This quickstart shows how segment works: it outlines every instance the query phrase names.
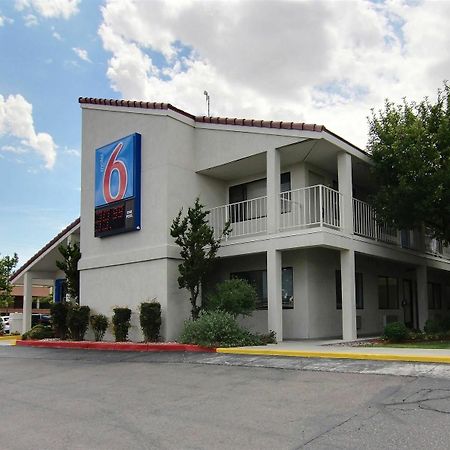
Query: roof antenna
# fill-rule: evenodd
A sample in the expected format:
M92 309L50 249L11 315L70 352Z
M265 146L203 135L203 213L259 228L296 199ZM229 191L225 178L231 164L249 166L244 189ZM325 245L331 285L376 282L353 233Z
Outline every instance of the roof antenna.
M205 89L204 92L205 97L206 95L207 112L207 116L210 117L210 97L207 91Z

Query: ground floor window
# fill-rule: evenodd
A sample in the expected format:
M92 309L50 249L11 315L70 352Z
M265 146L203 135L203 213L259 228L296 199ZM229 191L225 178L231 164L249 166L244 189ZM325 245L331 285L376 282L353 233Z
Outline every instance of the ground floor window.
M264 310L268 308L267 279L267 270L255 270L253 271L237 272L230 275L231 278L239 278L247 281L255 287L258 296L257 307L258 310ZM283 309L293 309L294 305L293 286L293 267L287 267L282 269L282 303Z
M441 285L437 283L429 282L427 288L428 286L428 309L433 310L440 310L442 307L442 294Z
M356 271L355 276L355 285L356 305L356 309L364 309L363 288L363 274ZM336 309L342 309L342 286L341 271L336 269L335 279L336 277Z
M398 279L393 277L378 276L378 291L379 309L399 309L399 298Z

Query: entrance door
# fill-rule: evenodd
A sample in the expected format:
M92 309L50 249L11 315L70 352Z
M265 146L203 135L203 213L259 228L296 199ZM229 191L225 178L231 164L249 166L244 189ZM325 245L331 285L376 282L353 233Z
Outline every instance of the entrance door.
M402 303L404 314L404 322L407 327L412 329L416 327L415 320L417 308L415 300L415 296L413 282L412 280L404 279L403 282L403 298Z

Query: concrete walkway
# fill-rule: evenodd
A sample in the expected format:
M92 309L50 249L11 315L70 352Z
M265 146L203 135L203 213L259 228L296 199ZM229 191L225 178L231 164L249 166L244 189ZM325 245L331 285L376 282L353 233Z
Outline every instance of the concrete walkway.
M231 348L218 348L217 353L257 355L301 357L307 358L358 359L415 362L444 363L450 364L450 349L429 349L407 348L377 347L370 347L345 345L345 342L341 340L300 340L296 341L285 341L279 344L270 344L266 346L245 347Z

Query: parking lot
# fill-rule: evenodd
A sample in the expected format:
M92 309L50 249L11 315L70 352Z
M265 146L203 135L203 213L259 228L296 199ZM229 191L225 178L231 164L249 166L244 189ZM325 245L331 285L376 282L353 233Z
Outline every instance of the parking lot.
M343 373L339 373L339 360L329 372L309 370L307 365L283 369L251 367L252 359L246 357L227 359L218 355L157 354L61 350L1 347L0 354L2 405L0 412L0 434L4 437L0 448L21 449L38 448L55 449L213 449L380 448L446 448L450 435L447 416L450 411L450 380L441 378Z

